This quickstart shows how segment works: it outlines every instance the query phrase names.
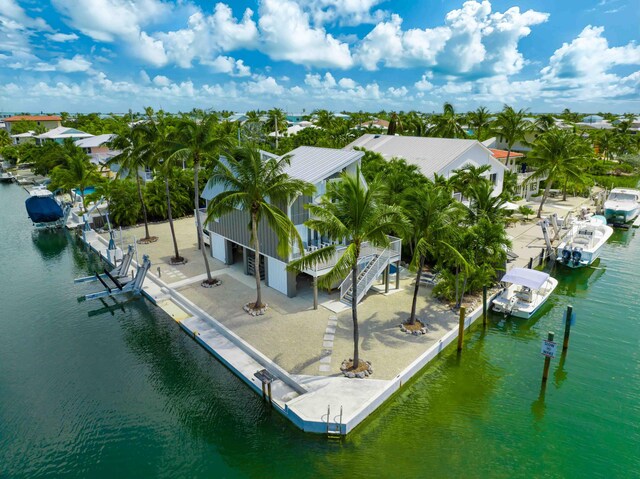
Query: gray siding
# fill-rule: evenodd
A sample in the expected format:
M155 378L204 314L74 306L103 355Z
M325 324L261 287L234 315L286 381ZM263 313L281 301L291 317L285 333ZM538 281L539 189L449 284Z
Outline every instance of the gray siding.
M304 205L311 202L312 198L310 196L306 196L300 195L294 202L291 208L291 218L292 222L296 225L300 225L309 219L309 214L308 210L304 208Z

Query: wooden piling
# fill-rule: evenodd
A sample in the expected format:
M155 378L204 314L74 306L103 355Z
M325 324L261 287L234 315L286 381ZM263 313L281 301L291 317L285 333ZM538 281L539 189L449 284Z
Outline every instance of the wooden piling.
M487 285L483 286L483 327L486 327L487 323Z
M465 321L465 314L466 312L465 307L460 307L459 314L459 323L458 342L457 351L461 351L463 346L464 337Z
M268 391L269 401L270 405L272 405L272 395L271 386L271 382L269 382L267 386L268 387Z
M549 369L550 365L551 357L547 356L545 358L543 371L542 382L544 384L547 382ZM549 331L548 336L548 341L553 341L554 337L554 333Z
M531 257L528 264L528 269L532 269L533 263L533 257Z
M573 312L572 310L572 306L568 304L566 312L565 327L563 345L563 352L568 349L571 327L571 317Z

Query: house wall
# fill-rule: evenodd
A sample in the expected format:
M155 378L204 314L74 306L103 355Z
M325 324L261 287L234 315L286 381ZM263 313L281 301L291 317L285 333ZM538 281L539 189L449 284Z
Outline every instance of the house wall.
M40 126L40 125L49 130L56 128L62 125L60 121L35 121L36 125ZM5 127L10 134L12 126L13 121L8 121L10 122L5 122Z
M496 175L496 179L492 196L498 196L502 191L503 187L505 167L491 155L491 153L479 144L476 144L452 162L444 169L439 171L438 173L448 178L454 175L454 171L468 165L476 166L491 165L491 169L485 175L488 179L492 173Z
M498 135L496 138L495 146L492 146L498 149L508 150L508 145L504 137ZM512 149L514 151L527 152L531 150L531 146L526 146L520 142L516 142ZM525 141L528 143L532 143L536 140L540 133L541 132L530 132L525 135Z

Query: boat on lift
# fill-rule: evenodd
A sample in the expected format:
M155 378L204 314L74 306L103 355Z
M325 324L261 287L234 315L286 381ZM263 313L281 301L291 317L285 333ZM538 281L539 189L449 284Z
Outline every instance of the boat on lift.
M605 217L596 215L584 220L578 220L573 223L570 230L562 239L556 249L556 256L560 263L571 268L576 268L590 266L600 255L602 248L606 243L613 233L613 228L607 225L607 221Z
M59 228L65 225L67 219L70 211L70 207L61 203L50 190L43 186L32 188L29 192L30 195L25 202L27 213L34 225L38 229L44 229Z
M16 180L12 173L3 171L0 168L0 182L3 183L10 183Z
M613 188L604 204L604 211L606 219L611 222L622 224L627 223L635 219L640 213L640 191L635 189L621 188Z
M492 309L496 312L527 319L531 317L549 297L558 284L558 281L547 273L531 269L523 268L513 268L505 274L501 280L506 286L494 299L492 305Z

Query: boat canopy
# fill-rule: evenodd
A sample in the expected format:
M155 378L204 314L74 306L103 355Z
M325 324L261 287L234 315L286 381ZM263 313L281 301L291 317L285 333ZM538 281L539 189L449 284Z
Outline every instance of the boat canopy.
M504 275L501 281L504 282L520 285L528 287L532 289L540 289L545 283L549 277L549 274L543 272L525 268L513 268Z

